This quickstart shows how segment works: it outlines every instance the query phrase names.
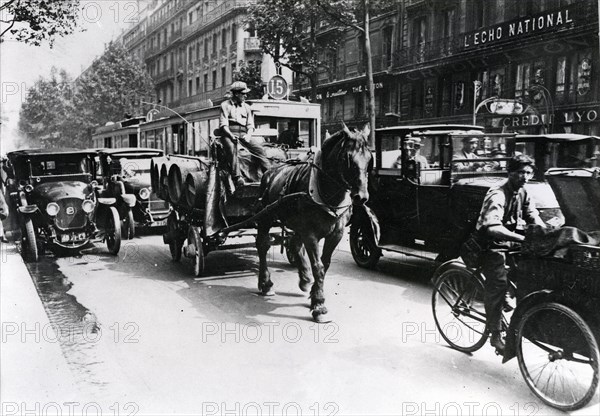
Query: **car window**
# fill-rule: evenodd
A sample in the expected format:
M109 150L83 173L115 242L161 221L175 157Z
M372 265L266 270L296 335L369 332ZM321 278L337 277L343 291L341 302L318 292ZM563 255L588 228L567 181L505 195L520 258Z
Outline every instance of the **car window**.
M30 161L31 173L34 176L48 176L74 174L83 174L90 173L91 171L90 163L86 157L72 157L64 156L56 159L35 159Z
M401 152L400 148L401 144L401 139L399 135L389 135L383 135L380 142L381 148L381 168L400 169L401 165Z
M477 171L506 170L506 160L500 160L497 162L490 161L484 162L477 159L498 159L508 157L506 137L488 136L455 136L452 138L453 144L453 169L456 171ZM523 146L522 151L528 151Z
M125 178L132 177L144 174L149 174L150 172L151 159L138 159L120 158L115 165L117 165L119 170L118 173Z

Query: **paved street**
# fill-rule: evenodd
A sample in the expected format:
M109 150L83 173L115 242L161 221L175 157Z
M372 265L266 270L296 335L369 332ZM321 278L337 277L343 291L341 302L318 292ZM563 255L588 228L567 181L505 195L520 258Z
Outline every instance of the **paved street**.
M186 258L179 264L173 263L159 235L146 235L126 243L118 258L109 256L102 245L80 257L48 258L29 266L71 374L78 391L79 412L87 402L107 415L114 410L126 414L302 414L307 415L400 414L557 414L534 397L524 383L515 360L503 365L489 345L469 357L447 347L436 331L432 316L426 264L391 254L383 258L377 271L366 271L355 266L345 242L337 252L326 280L327 304L334 322L317 326L310 317L307 298L298 288L294 271L277 249L271 249L271 270L277 296L266 298L259 296L256 289L257 260L253 249L209 253L205 278L191 278ZM575 414L599 414L597 405L581 410ZM11 390L11 403L17 403L22 390Z

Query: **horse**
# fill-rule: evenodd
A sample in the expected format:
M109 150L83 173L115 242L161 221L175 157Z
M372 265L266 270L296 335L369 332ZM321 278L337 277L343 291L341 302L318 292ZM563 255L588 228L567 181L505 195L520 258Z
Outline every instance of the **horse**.
M365 125L361 131L350 131L346 125L342 123L342 129L325 139L313 162L286 164L271 168L263 175L259 190L259 208L275 205L276 209L257 221L256 247L259 255L258 287L262 295L269 296L274 295L267 263L267 255L270 245L269 231L274 221L278 220L286 227L294 232L289 243L289 248L298 268L300 289L305 292L309 290L311 282L308 263L303 253L303 246L309 258L314 282L310 291L312 318L319 323L327 322L324 292L324 279L331 262L332 254L343 236L344 228L349 223L352 205L363 205L368 199L368 172L371 168L373 159L367 140L370 133L369 124ZM321 257L319 242L325 238ZM301 198L289 198L285 200L285 196L301 195Z

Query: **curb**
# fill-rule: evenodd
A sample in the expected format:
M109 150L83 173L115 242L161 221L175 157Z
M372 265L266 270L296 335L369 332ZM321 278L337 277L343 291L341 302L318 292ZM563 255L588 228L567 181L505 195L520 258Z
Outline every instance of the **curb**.
M56 333L51 325L29 272L14 244L2 244L0 246L0 320L2 325L0 351L0 399L2 407L0 414L44 414L62 409L64 404L76 401L80 395L61 349Z

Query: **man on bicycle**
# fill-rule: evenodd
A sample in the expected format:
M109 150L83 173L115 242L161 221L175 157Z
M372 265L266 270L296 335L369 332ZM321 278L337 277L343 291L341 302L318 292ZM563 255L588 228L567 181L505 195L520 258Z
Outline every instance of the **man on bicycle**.
M487 326L491 333L490 343L502 354L505 346L501 331L502 312L508 287L505 251L510 248L514 248L526 238L517 231L523 230L523 224L536 224L546 227L524 187L529 180L533 176L535 164L533 159L525 155L517 155L507 162L508 179L497 187L489 189L485 197L476 226L477 232L487 242L487 246L480 256L480 262L485 279L485 288L484 299L487 321Z

